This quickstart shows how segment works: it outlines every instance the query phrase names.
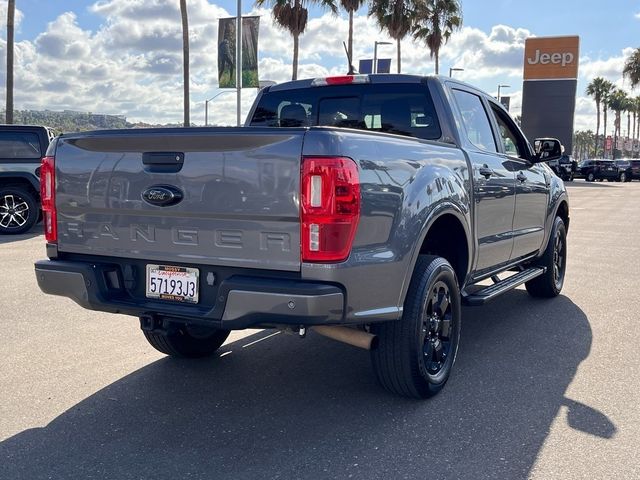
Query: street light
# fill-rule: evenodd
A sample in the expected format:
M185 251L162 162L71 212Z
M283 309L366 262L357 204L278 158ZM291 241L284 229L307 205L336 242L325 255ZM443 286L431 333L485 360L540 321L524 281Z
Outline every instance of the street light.
M205 126L208 126L208 107L210 102L219 96L226 93L236 93L235 89L231 90L223 90L219 92L215 95L209 99L205 100Z
M382 41L375 41L374 44L374 55L373 60L372 73L377 73L377 49L378 45L392 45L392 42Z
M460 71L460 72L464 71L464 68L449 67L449 77L452 77L452 72L456 71Z
M503 84L499 84L501 85L498 85L497 99L498 103L500 103L500 96L501 88L510 88L510 85Z

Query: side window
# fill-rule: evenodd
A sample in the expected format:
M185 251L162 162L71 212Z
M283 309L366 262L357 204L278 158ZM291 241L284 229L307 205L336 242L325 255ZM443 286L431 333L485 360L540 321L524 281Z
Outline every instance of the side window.
M462 117L467 136L470 142L483 150L491 152L498 152L488 116L483 105L480 97L474 94L461 90L453 89L454 96Z
M41 158L40 145L40 141L38 135L34 133L6 131L0 133L0 157L8 159L37 159Z
M504 112L500 110L496 105L490 104L498 125L500 137L504 146L504 150L506 154L513 157L526 158L525 149L521 139L512 123Z

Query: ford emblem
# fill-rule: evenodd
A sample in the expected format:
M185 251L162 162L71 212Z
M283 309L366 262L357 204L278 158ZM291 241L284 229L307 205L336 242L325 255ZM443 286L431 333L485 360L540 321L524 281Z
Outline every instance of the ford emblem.
M156 206L171 206L180 202L183 198L183 192L176 187L168 185L156 185L148 188L142 192L142 199L149 204Z

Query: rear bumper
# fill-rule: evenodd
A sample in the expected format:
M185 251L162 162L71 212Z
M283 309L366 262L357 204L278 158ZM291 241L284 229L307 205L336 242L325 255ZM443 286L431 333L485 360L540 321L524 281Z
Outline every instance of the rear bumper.
M150 316L176 319L191 323L204 324L226 329L241 329L257 326L291 325L298 326L345 324L345 293L340 285L280 278L254 277L240 274L228 276L210 288L215 289L215 295L210 295L213 299L210 305L190 305L145 298L131 293L135 291L140 292L140 284L136 287L129 285L116 265L62 260L45 260L35 263L35 271L38 284L43 293L67 297L83 307L92 310L140 316ZM209 287L201 284L200 289Z

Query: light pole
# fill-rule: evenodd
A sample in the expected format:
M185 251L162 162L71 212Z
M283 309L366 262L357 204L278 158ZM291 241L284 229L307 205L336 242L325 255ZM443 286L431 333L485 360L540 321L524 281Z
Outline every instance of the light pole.
M501 85L498 85L497 98L498 103L500 103L500 93L502 88L510 88L510 85L503 84L499 84Z
M226 93L235 93L235 90L222 90L215 95L209 99L205 100L205 126L208 126L208 107L210 102L219 96Z
M377 51L378 45L389 45L393 44L391 42L383 41L375 41L374 44L374 55L373 60L372 73L377 73Z
M452 77L452 73L455 71L460 71L460 72L464 71L464 68L449 67L449 77Z

